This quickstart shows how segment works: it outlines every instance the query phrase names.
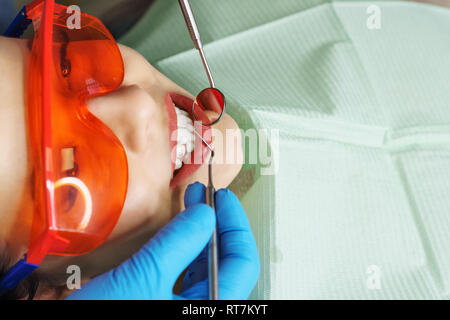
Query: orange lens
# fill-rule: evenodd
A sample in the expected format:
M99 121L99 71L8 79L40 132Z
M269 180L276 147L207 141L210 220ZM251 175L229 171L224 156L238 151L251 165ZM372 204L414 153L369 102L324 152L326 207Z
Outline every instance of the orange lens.
M123 61L118 47L112 36L99 20L81 12L81 29L67 29L66 22L69 17L64 6L55 4L53 19L53 40L51 46L52 62L47 65L43 64L43 35L39 29L43 8L43 3L31 9L28 14L33 21L35 33L30 61L27 92L28 98L28 124L29 150L34 171L34 215L28 256L30 261L37 261L41 259L44 251L50 254L75 255L86 253L97 247L108 237L119 218L126 196L128 174L127 159L123 146L113 132L88 110L85 99L113 91L121 85L124 74ZM51 148L44 149L42 111L46 103L42 98L42 77L44 72L49 72L51 77L49 101L50 113ZM53 170L53 180L51 184L44 177L44 170ZM46 206L46 193L54 203ZM44 156L52 160L44 164ZM45 250L41 248L44 244L48 244ZM53 207L50 213L47 207Z

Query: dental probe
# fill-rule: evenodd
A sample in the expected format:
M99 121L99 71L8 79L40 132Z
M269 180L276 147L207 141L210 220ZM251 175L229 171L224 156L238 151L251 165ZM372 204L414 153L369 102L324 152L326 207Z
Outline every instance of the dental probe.
M218 250L217 231L217 227L215 227L211 238L208 245L208 274L209 296L210 300L219 300L218 268ZM209 149L211 153L208 166L208 185L206 189L206 200L207 204L213 208L214 212L216 211L214 198L215 190L212 180L212 163L214 156L214 151L212 147L208 144L198 132L194 128L194 133L196 133Z
M199 31L188 0L178 0L188 31L196 49L198 50L211 87L204 90L200 93L205 92L209 98L205 101L212 101L216 102L215 107L217 107L217 104L221 105L221 112L219 117L211 123L205 125L209 126L219 121L225 110L225 99L222 93L217 89L215 87L214 81L207 61L204 53ZM208 275L209 297L210 300L219 300L218 267L217 223L208 245ZM211 206L216 213L214 199L215 191L212 180L212 163L214 156L214 150L194 128L194 131L211 151L208 167L208 184L206 192L206 198L207 204ZM196 101L199 100L204 103L202 99L197 97ZM193 108L193 113L195 118L195 114L194 103ZM211 98L211 92L213 95ZM214 108L212 110L217 111Z

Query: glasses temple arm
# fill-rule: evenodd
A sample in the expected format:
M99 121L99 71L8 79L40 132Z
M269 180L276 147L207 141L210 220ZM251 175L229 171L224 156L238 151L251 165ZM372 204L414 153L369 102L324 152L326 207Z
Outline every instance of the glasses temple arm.
M16 287L19 283L30 275L38 266L34 264L28 263L26 260L26 253L24 258L20 260L8 270L8 272L1 278L0 283L0 295L1 295Z
M28 19L26 13L26 6L24 6L18 13L14 19L3 34L3 36L10 37L18 38L22 36L22 35L31 23L31 19Z

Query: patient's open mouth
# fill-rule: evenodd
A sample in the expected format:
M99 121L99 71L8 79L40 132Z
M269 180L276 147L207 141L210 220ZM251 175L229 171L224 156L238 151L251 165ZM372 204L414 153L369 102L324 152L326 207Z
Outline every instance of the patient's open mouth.
M193 122L192 108L193 100L180 94L172 93L166 94L166 105L169 116L169 140L171 155L173 173L173 177L170 184L170 188L174 188L200 168L208 157L210 151L196 134L194 134L194 128L203 138L207 143L211 143L211 128L202 126Z

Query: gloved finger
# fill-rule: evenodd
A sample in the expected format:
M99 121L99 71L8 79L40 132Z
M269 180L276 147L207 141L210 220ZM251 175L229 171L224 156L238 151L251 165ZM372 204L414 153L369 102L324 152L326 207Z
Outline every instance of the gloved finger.
M157 279L163 276L173 284L182 271L195 259L207 244L210 238L215 225L215 216L213 211L209 206L202 204L198 204L190 207L178 215L140 250L136 256L134 263L147 266L151 265L156 273L152 275L152 279Z
M198 282L207 279L208 275L208 269L207 250L207 246L206 246L199 255L190 265L187 271L182 283L181 292L185 291Z
M217 220L219 243L219 295L220 299L246 299L255 285L259 275L260 267L258 253L255 240L253 236L247 216L238 199L229 189L220 189L215 195L216 212Z
M184 291L198 281L204 280L207 276L207 261L206 256L207 254L206 245L199 255L190 265L183 280L181 291ZM184 198L186 208L187 207L199 203L206 203L206 187L202 184L196 181L196 183L189 185L186 190Z
M186 208L188 208L196 204L202 203L206 203L206 187L202 184L200 182L196 182L194 183L189 185L186 189L184 197L184 203Z
M208 205L198 204L187 209L178 215L166 226L162 229L134 255L116 268L90 281L78 291L74 298L83 299L83 289L89 294L89 288L99 291L97 287L101 287L101 296L105 299L117 299L122 296L128 299L172 299L172 288L177 278L181 273L195 258L207 244L211 236L215 223L214 213Z
M209 294L208 281L209 280L205 279L204 280L196 282L189 288L188 288L180 293L180 297L184 299L193 300L208 300L209 298ZM220 294L220 289L219 291L219 296Z
M215 198L216 202L218 232L220 249L219 250L220 257L219 266L219 299L244 299L248 297L257 280L259 273L259 260L255 242L245 212L236 196L230 190L224 189L218 191ZM185 280L183 284L181 296L187 299L208 299L208 287L207 274L208 262L206 256L194 266L190 267L186 279L192 269L194 274L189 282Z

